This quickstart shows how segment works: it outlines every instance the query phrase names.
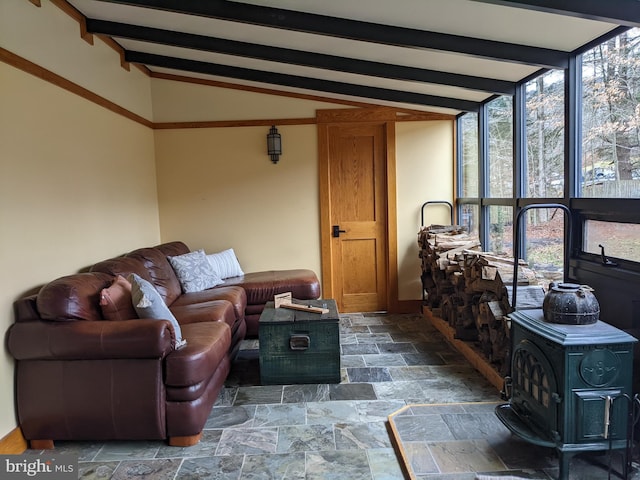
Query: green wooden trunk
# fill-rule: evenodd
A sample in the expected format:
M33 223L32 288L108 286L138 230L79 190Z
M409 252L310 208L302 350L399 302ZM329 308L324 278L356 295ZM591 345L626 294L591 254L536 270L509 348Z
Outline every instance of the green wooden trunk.
M259 329L260 373L262 384L336 383L340 383L339 317L335 300L321 300L294 302L317 307L327 307L330 313L322 314L280 308L275 310L273 302L268 302L260 318Z

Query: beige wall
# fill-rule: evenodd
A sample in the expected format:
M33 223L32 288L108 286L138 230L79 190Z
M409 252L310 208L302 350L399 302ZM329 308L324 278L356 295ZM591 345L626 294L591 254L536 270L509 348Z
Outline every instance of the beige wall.
M25 0L1 0L0 5L0 46L97 94L147 119L152 120L152 109L149 77L132 66L129 72L121 67L119 54L95 37L93 46L80 38L80 28L77 22L47 0L43 0L40 8Z
M99 260L160 241L152 130L125 119L79 97L0 62L0 144L3 148L0 170L0 261L5 273L0 278L0 330L5 332L13 321L12 302L24 293L58 276L72 273ZM13 363L4 348L0 366L0 437L15 427L13 399Z
M233 247L244 271L254 271L284 268L311 268L320 273L320 260L316 125L280 126L283 145L283 154L278 164L273 164L266 153L266 137L269 127L160 130L155 131L161 235L164 241L182 239L192 248L203 248L209 253Z
M320 272L318 169L316 126L311 124L278 126L283 138L283 154L279 164L273 165L265 153L267 127L152 130L98 106L78 96L6 64L0 62L0 226L0 261L6 271L0 282L0 330L5 333L13 321L12 304L15 299L57 276L73 273L94 262L145 245L176 239L211 252L233 247L246 270L306 267ZM96 39L92 47L79 38L79 25L45 0L41 9L24 0L0 1L0 46L85 88L145 118L156 121L241 120L314 117L316 109L343 108L329 103L152 79L133 68L128 72L120 67L118 54ZM452 135L450 122L409 122L397 124L398 224L400 300L420 299L416 239L421 202L452 197ZM14 415L13 362L4 346L0 360L0 438L17 426Z
M233 247L246 271L276 268L311 268L321 273L316 125L279 126L283 139L283 157L278 165L271 164L265 152L268 127L249 127L160 130L155 131L161 230L163 241L182 239L191 247L214 251ZM427 200L453 200L453 122L449 121L398 122L396 126L398 228L397 233L398 249L399 300L419 300L421 296L417 235L420 224L420 206ZM327 104L308 100L289 99L257 93L157 79L152 79L154 114L157 121L189 121L222 120L220 108L233 120L243 119L237 113L242 111L246 119L283 118L309 118L315 116L316 110L327 108ZM428 209L430 223L448 223L448 209Z
M401 122L396 125L397 144L396 148L397 162L397 224L399 292L399 300L413 300L421 298L420 263L418 256L417 236L420 226L420 208L425 201L438 200L446 200L451 202L453 198L453 137L454 123L450 121L431 121L427 122ZM425 224L450 224L449 210L445 207L438 206L425 208Z
M278 126L283 139L283 156L277 165L272 164L265 152L268 127L237 127L155 130L161 234L163 241L182 239L192 248L204 248L208 253L233 247L245 271L279 268L310 268L321 274L319 218L317 137L315 125ZM421 296L417 235L420 225L420 206L427 200L453 200L453 121L425 121L420 122L399 122L396 126L398 229L396 233L398 246L399 300L419 300ZM316 109L326 109L326 104L305 100L289 99L283 102L280 98L263 94L164 80L152 79L155 118L164 121L201 121L220 117L219 107L231 108L235 105L253 119L269 118L269 115L285 118L307 118L315 116ZM448 223L449 213L444 207L427 210L430 223ZM237 112L230 112L230 117L238 119ZM170 115L175 108L176 120ZM276 111L274 101L281 104Z
M180 122L258 120L280 118L313 118L317 109L349 108L327 102L276 95L272 95L237 89L232 89L153 78L151 84L154 118L154 122Z
M0 280L0 330L4 335L13 321L12 304L14 300L58 276L73 273L99 260L160 240L154 158L153 131L9 65L0 62L0 261L4 273ZM80 39L78 24L46 0L39 9L27 1L0 1L0 46L103 96L119 101L121 106L145 115L151 113L149 79L137 71L127 72L120 68L117 54L97 41L93 48ZM14 401L14 365L4 343L0 357L0 439L16 427Z

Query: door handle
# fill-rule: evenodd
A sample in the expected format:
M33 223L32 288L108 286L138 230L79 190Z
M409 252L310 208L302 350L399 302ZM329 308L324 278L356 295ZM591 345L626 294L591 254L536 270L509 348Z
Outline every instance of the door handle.
M333 225L332 230L332 236L336 238L340 236L340 233L346 233L346 231L340 229L339 225Z

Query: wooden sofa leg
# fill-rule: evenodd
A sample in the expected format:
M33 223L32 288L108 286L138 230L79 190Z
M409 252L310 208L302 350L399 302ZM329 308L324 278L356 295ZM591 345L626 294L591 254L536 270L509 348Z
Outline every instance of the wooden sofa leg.
M175 436L169 438L169 445L179 447L186 447L196 445L200 440L202 436L202 431L197 434L189 436Z
M30 440L29 443L30 449L37 450L47 450L54 449L54 441L52 440Z

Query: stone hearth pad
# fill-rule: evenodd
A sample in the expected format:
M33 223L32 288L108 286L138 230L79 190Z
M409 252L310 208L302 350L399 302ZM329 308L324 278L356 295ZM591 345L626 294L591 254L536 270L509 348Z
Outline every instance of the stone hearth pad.
M408 405L388 416L388 425L394 447L405 470L406 476L412 480L434 475L453 475L461 480L490 479L497 478L504 480L509 478L524 479L550 479L543 469L552 468L558 463L553 451L525 443L514 437L495 415L494 410L498 402L473 402L468 403L420 404Z

